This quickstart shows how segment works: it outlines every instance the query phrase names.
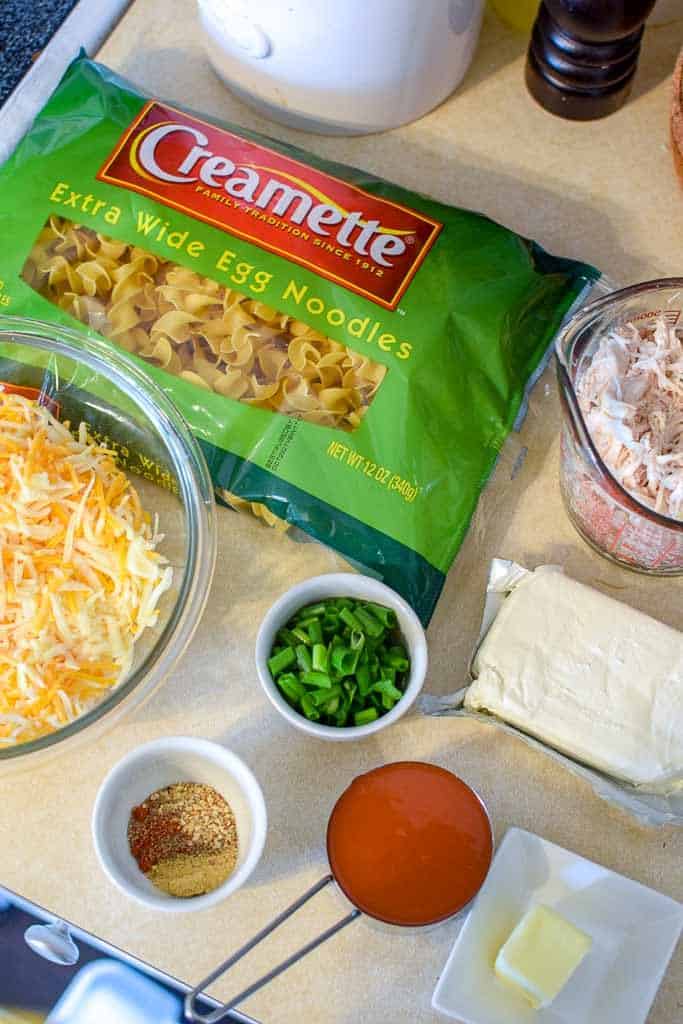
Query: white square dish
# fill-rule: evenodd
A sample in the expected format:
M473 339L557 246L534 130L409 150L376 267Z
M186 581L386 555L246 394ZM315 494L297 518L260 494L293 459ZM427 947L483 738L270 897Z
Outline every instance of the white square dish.
M432 996L433 1009L467 1024L586 1024L589 1020L605 1024L644 1024L683 927L683 906L672 899L526 831L511 827L502 841L485 882L461 930ZM493 966L497 953L523 915L535 902L550 906L592 937L594 946L550 1007L536 1010L495 976Z

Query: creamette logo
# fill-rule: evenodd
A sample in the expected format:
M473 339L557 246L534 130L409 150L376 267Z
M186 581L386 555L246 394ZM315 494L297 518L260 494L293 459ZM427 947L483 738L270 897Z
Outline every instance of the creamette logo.
M148 104L124 135L97 177L147 195L301 264L389 308L395 307L441 229L442 225L418 212L365 191L278 152L155 102Z

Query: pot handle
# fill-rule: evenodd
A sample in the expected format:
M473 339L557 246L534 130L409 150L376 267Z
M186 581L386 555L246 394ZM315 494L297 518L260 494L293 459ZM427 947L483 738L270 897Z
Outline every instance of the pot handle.
M327 874L277 916L238 950L217 967L212 972L187 994L184 1005L185 1019L192 1024L217 1024L225 1019L231 1009L246 999L360 916L361 911L356 908L285 959L230 1000L209 1013L203 1014L196 1010L195 1003L198 995L270 934L334 879L331 874Z

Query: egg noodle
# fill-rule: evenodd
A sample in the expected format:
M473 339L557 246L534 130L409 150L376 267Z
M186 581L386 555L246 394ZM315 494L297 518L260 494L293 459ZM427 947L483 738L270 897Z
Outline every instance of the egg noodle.
M23 279L50 301L123 347L157 366L200 387L254 406L294 416L322 425L349 431L356 429L385 376L387 368L333 340L298 319L137 246L112 239L81 224L53 215L43 228L22 271Z
M77 437L44 406L34 400L0 390L0 746L33 740L66 724L101 700L130 670L135 639L158 619L158 600L171 584L173 571L156 548L162 538L125 473L118 468L110 450L90 442L84 422L78 428Z
M79 55L0 173L0 361L17 359L10 336L2 334L2 311L79 331L104 351L125 350L178 408L201 447L218 500L252 513L283 534L284 545L313 538L400 593L427 624L485 485L566 314L586 297L600 272L586 264L556 256L487 217L423 195L419 167L412 191L362 170L332 162L291 145L148 96L110 70ZM154 454L139 451L145 440L120 423L120 464L128 468ZM399 144L387 169L405 175Z

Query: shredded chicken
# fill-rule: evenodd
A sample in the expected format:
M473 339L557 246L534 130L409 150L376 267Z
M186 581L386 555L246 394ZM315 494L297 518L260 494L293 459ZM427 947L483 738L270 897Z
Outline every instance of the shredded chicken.
M632 324L606 335L601 341L588 367L578 381L577 392L588 430L602 458L619 483L643 504L672 519L683 520L683 338L674 326L659 318L654 328L639 328Z

